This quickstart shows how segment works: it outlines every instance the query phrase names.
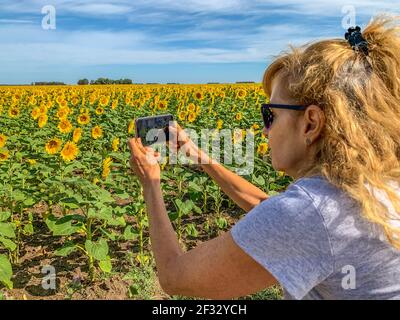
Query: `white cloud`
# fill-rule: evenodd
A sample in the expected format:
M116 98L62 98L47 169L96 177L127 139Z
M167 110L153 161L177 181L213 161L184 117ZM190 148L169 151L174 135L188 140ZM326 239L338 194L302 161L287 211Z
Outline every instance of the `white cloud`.
M97 4L93 3L93 4L76 5L76 6L72 5L66 6L65 9L66 9L73 12L81 13L91 15L98 15L102 16L109 15L117 15L126 14L133 10L130 6L122 5L109 4L105 3L104 4L98 3Z
M34 22L30 20L14 19L0 19L0 24L30 24Z

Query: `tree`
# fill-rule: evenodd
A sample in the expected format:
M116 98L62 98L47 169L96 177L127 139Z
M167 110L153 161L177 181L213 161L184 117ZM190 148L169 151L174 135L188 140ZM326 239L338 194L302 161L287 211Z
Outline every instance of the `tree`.
M88 85L89 84L89 80L85 78L86 79L83 79L79 80L77 84L80 85Z

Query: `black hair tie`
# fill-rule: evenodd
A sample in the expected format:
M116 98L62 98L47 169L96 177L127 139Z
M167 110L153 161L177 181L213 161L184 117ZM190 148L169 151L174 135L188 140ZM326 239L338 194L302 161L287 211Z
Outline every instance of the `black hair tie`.
M362 51L367 57L369 53L368 43L363 37L361 33L361 28L358 26L354 27L352 27L347 30L349 31L345 34L345 38L349 43L355 51Z

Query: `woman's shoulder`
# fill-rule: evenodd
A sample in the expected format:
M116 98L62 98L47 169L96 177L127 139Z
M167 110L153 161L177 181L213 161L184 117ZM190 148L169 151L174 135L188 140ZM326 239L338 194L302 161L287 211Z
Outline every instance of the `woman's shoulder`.
M331 183L324 177L321 175L315 175L317 176L302 177L292 182L288 187L285 192L290 193L294 192L299 194L299 196L305 196L310 198L314 201L317 201L331 199L340 199L345 198L345 194L338 188Z
M307 198L320 215L324 216L325 220L329 221L332 218L344 213L347 215L348 213L356 214L359 212L360 208L358 203L345 192L331 183L325 177L318 175L320 176L303 177L296 180L292 183L282 195L283 198L289 197L293 198L294 197L299 199L299 202Z

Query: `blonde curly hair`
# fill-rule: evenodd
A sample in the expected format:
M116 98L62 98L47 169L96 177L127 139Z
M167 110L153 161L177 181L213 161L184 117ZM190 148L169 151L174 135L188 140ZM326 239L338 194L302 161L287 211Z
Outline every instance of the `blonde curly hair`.
M371 19L361 35L368 41L369 55L354 50L345 38L325 40L307 44L299 48L293 48L279 56L266 70L263 81L263 88L267 95L271 96L271 84L277 73L283 74L289 96L300 104L307 105L318 105L324 112L326 120L325 126L316 144L316 151L314 162L302 170L300 176L309 176L316 172L320 173L331 183L346 192L359 203L365 218L381 227L390 243L396 248L400 249L400 196L395 189L400 183L400 29L399 23L400 17L387 14L381 14ZM374 188L385 192L393 207L386 207L375 197Z

